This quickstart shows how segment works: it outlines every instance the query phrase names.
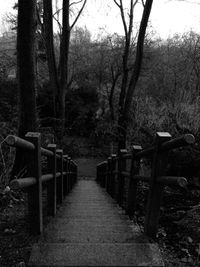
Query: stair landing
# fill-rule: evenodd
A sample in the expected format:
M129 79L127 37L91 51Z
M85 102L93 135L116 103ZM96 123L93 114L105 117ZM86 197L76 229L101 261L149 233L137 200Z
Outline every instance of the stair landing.
M115 202L95 181L87 180L79 180L71 192L66 198L62 206L59 210L57 215L46 228L38 243L33 246L32 252L30 257L28 266L55 266L59 267L64 266L164 266L162 260L159 250L158 245L149 242L146 236L141 233L139 227L129 220L128 216L124 214L124 212Z

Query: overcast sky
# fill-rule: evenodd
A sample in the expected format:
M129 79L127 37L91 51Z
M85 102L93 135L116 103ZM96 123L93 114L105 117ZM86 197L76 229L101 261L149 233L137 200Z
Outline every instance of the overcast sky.
M184 31L188 31L192 29L200 33L200 1L198 0L158 0L154 0L153 5L152 12L150 18L151 23L153 27L163 39L176 33L183 33ZM108 32L114 32L123 33L122 23L121 22L118 8L113 4L113 0L88 0L86 9L84 13L79 22L79 25L83 26L86 25L93 35L96 35L99 29L100 28L104 28ZM2 21L3 14L12 10L12 5L17 0L0 0L0 12L1 32L4 27ZM141 15L139 5L135 13L135 22L139 21L140 15Z

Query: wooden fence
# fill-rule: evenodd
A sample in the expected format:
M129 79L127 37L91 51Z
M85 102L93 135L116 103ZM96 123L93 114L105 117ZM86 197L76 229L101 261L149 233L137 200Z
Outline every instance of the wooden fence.
M43 189L47 188L47 214L52 216L56 215L57 204L61 204L65 196L69 193L77 179L77 164L66 155L63 155L63 150L56 148L56 144L52 144L48 145L47 149L41 147L41 134L30 132L26 134L25 140L10 134L6 139L7 144L25 151L26 159L27 177L18 179L12 180L10 184L11 189L24 189L28 194L28 210L30 225L30 229L33 234L39 234L43 232L43 208L42 193ZM47 161L47 173L42 175L42 158L45 157Z
M136 209L136 196L138 184L139 181L149 182L149 190L146 210L144 227L145 233L149 236L154 238L157 232L161 202L164 185L171 186L187 187L187 182L186 178L182 177L166 176L168 152L173 149L188 145L193 144L195 140L193 135L187 134L179 138L172 139L171 134L164 132L157 132L155 143L152 147L143 150L141 146L133 146L131 153L127 153L126 148L120 151L119 155L112 155L105 161L97 165L97 180L117 202L121 206L125 209L128 215L133 216ZM142 159L147 157L151 159L151 176L146 176L140 175L141 171L141 159Z

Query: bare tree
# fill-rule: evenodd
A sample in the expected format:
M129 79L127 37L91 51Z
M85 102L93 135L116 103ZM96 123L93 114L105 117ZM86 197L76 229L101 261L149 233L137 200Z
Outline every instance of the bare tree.
M76 23L80 16L86 4L87 0L82 0L75 2L70 2L70 0L63 0L62 7L62 25L60 25L61 29L60 51L60 55L59 68L56 64L55 56L54 52L53 35L53 25L52 21L53 17L52 8L52 1L44 0L44 18L45 38L49 70L49 74L52 85L54 97L54 105L56 124L55 128L57 137L61 141L64 133L65 119L65 112L66 114L65 105L65 98L66 92L69 88L72 81L69 78L69 54L70 38L71 32ZM70 11L73 6L78 3L83 3L75 18L73 22L70 25Z
M123 74L121 86L121 90L119 99L118 122L119 144L119 149L124 148L126 145L127 131L129 115L131 107L133 95L135 90L140 73L141 69L143 55L143 51L145 35L148 22L152 6L153 0L146 0L146 2L142 1L143 7L143 11L142 18L140 23L139 32L137 40L136 53L133 69L129 78L128 60L130 52L131 37L132 33L133 23L133 15L136 4L140 1L136 0L130 0L129 14L128 18L128 22L126 21L123 2L122 0L116 1L118 0L113 0L120 10L122 22L124 27L125 37L125 42L123 58Z

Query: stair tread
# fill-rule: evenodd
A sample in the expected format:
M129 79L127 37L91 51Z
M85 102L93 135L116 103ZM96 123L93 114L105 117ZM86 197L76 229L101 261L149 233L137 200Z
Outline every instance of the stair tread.
M131 243L133 244L127 243L122 244L104 243L93 244L81 243L77 244L61 243L42 243L40 244L35 244L29 262L29 267L34 266L101 266L164 266L161 258L158 252L158 248L156 244L146 243Z
M130 221L129 217L125 213L101 187L94 181L85 181L81 180L76 184L74 188L60 207L55 218L53 218L45 230L38 243L34 245L32 251L29 262L29 266L92 266L163 266L159 250L157 245L149 243L148 238L142 233L137 225Z

